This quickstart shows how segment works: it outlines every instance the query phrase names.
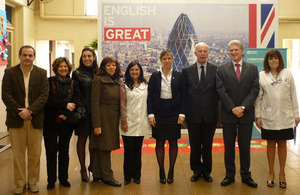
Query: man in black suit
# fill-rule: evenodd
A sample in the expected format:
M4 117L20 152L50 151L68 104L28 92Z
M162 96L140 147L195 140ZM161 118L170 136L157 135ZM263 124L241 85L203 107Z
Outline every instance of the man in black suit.
M210 175L212 169L212 147L213 139L218 118L218 98L216 88L216 74L217 66L208 62L207 59L209 50L207 45L202 42L195 45L195 54L197 57L197 62L190 66L186 67L182 70L186 83L187 94L186 115L186 119L188 127L189 137L191 149L190 162L191 169L194 173L190 180L193 182L197 181L202 176L206 182L212 182L213 179Z
M240 173L242 178L242 182L245 183L251 187L258 187L251 177L251 172L249 171L250 165L250 144L252 133L252 129L254 118L254 103L257 97L259 90L259 79L257 66L243 61L244 48L241 42L237 40L233 40L229 44L230 55L233 60L218 67L217 74L217 91L222 103L221 116L223 131L223 136L225 148L225 158L226 176L221 183L222 186L226 186L233 182L236 171L235 164L235 145L236 135L238 138L238 142L240 153Z

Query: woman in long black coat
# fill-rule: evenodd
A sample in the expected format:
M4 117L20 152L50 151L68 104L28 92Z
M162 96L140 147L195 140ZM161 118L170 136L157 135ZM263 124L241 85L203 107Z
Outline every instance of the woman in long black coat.
M77 85L79 86L79 90L81 95L81 100L87 112L87 117L85 121L80 125L76 127L74 134L78 136L77 147L77 152L80 165L81 180L88 183L89 178L87 175L87 171L85 163L86 152L86 146L87 138L91 135L92 129L91 117L90 112L90 107L91 91L92 83L98 69L97 60L96 54L92 48L86 46L82 51L79 68L74 71L72 75L72 78ZM89 147L90 163L88 167L88 171L92 171L92 167L94 152L94 150Z

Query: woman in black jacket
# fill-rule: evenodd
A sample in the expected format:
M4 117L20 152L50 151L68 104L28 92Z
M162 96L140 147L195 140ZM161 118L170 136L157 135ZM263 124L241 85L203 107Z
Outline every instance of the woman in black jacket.
M85 182L89 182L89 178L87 175L87 171L85 163L85 158L86 156L85 151L87 138L91 135L92 129L91 117L90 112L90 107L91 91L92 83L97 72L98 68L96 55L94 51L91 47L85 47L82 51L79 68L74 71L72 75L72 78L77 85L79 86L79 90L81 95L81 99L84 107L86 108L87 116L86 120L80 125L76 127L74 134L78 136L77 147L77 153L81 168L80 170L81 176L81 180ZM88 171L92 171L92 167L94 152L94 150L89 147L90 159L90 163L88 167ZM97 182L97 177L92 179Z
M165 49L160 55L160 59L162 66L160 70L152 74L149 81L147 105L149 122L152 127L152 135L156 140L156 146L155 150L159 167L160 182L164 184L167 182L170 184L174 182L174 168L177 156L178 150L177 140L180 138L181 134L180 132L181 126L185 119L185 111L186 93L185 82L182 74L173 69L172 65L173 61L173 55L170 49ZM164 146L167 139L169 143L169 157L170 165L168 175L168 179L166 180L164 165L164 156L165 150Z
M74 126L70 124L66 123L66 121L73 111L75 111L78 103L79 97L78 87L72 83L72 78L71 80L70 75L72 68L70 62L65 57L60 57L55 60L52 65L55 76L48 79L50 86L49 98L45 108L44 137L44 141L46 150L47 168L48 182L47 189L50 190L55 187L55 183L57 179L57 151L58 153L58 178L61 185L66 187L70 187L70 183L68 181L69 153L69 145L71 137L73 132Z

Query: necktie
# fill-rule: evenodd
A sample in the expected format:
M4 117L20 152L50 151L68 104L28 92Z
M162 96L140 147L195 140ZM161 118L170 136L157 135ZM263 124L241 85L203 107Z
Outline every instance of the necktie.
M240 82L240 74L241 76L240 68L240 64L235 64L236 67L237 65L236 73L238 81Z
M204 87L205 79L204 66L203 65L199 66L201 67L201 71L200 84L201 88L203 88Z

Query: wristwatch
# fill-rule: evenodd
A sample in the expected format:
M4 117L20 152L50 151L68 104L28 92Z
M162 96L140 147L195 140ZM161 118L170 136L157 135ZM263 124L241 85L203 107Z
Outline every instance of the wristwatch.
M241 106L244 111L245 109L245 107L243 106Z

